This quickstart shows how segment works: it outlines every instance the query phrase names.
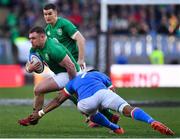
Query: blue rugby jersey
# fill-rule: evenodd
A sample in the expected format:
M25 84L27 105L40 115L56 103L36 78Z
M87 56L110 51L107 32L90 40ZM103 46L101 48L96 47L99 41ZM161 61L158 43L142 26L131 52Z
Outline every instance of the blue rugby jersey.
M103 73L97 71L93 71L91 72L86 72L77 76L68 83L64 89L65 92L70 95L74 93L77 93L78 98L78 102L79 101L86 98L91 96L97 92L98 91L102 89L107 89L111 87L112 86L112 82L111 82L110 78Z

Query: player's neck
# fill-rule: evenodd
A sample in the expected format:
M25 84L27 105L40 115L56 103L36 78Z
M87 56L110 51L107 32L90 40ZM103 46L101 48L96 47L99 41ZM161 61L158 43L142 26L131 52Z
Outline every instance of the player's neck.
M45 36L41 46L42 49L43 47L44 49L45 45L47 39L47 36Z

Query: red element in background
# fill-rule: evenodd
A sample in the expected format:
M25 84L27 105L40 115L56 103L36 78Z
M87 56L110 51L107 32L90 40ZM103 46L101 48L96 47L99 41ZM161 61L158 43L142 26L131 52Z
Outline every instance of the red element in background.
M24 74L22 68L18 65L0 65L0 87L20 87L24 85Z
M111 78L112 82L115 87L159 87L160 79L160 77L158 73L153 72L151 73L129 73L115 74L111 73Z

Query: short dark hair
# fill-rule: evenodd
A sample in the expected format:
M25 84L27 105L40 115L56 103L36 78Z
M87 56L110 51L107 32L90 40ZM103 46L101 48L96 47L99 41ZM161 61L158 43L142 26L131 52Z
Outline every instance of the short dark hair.
M47 4L46 4L43 9L46 10L52 9L57 11L57 9L56 5L55 5L51 3Z
M36 26L32 28L31 28L29 32L30 33L37 32L35 33L41 34L45 34L45 30L41 27L40 26Z

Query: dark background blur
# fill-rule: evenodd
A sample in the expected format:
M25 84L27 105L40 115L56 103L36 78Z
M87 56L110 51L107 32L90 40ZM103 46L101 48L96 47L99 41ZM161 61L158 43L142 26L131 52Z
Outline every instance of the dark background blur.
M180 29L179 25L180 17L180 5L112 5L108 7L108 27L110 35L110 45L112 52L112 63L123 64L150 64L149 56L155 47L158 47L165 55L165 64L178 64L180 55ZM69 19L74 23L85 37L87 41L86 44L86 59L87 65L95 66L96 62L96 51L98 46L97 39L100 32L100 0L26 0L0 0L0 64L12 64L16 63L23 65L27 59L28 51L30 47L30 44L27 39L28 35L28 30L33 26L37 25L46 26L43 17L42 8L45 3L55 3L59 11L59 15Z

